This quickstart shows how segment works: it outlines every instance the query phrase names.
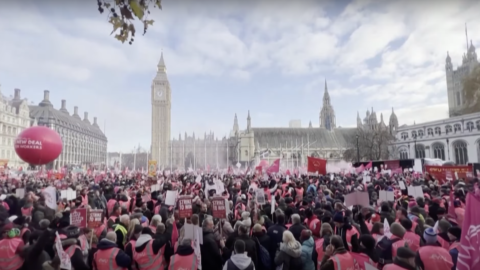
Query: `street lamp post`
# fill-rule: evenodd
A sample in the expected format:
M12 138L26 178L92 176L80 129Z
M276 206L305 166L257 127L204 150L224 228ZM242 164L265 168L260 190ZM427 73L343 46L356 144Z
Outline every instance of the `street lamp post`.
M449 138L446 139L447 145L448 159L449 162L450 160L450 151L449 142Z
M414 158L417 158L417 154L416 149L417 151L416 142L417 136L415 135L413 136L414 142Z
M357 162L358 164L360 160L359 147L359 137L360 136L356 135L357 150Z

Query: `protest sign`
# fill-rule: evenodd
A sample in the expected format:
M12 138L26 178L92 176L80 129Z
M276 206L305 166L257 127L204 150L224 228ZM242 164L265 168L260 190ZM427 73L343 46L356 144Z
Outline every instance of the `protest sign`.
M85 208L78 208L70 211L70 224L71 226L75 226L81 228L83 228L87 227L87 209Z
M179 218L188 218L192 216L192 198L189 196L181 196L183 197L179 197L178 202Z
M214 197L211 199L212 205L212 214L214 218L226 219L227 217L227 200L222 197Z
M103 222L102 223L102 218L103 210L89 210L89 215L87 223L87 227L91 229L95 229L101 226Z

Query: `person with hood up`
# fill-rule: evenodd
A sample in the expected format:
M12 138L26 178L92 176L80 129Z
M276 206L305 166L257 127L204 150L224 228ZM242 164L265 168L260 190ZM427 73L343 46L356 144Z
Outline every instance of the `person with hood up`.
M419 248L416 254L415 261L417 266L424 270L451 270L453 266L453 261L451 256L447 250L441 247L438 243L437 238L437 234L433 228L427 228L424 233L423 237L425 241L426 245Z
M456 226L455 227L451 227L448 231L448 235L452 243L449 248L449 252L452 258L452 261L454 265L451 269L456 269L457 261L459 252L458 247L460 245L461 233L461 228Z
M301 257L303 266L302 270L315 270L315 265L313 259L313 254L315 245L314 240L313 240L311 231L306 229L301 232L300 241L302 245L301 250L302 248L302 252Z
M348 250L344 248L344 243L341 237L337 235L331 237L330 242L331 244L327 247L323 258L321 264L320 270L326 270L349 269L356 269L355 265L356 265L355 261L353 257Z
M416 270L415 263L415 253L411 250L408 248L404 247L400 247L397 251L397 255L394 259L393 263L385 265L383 269L384 270Z
M170 260L170 264L168 268L170 270L193 269L197 270L199 261L198 263L197 257L192 246L192 240L185 238L179 245L174 255L171 256Z
M222 270L255 270L255 268L254 264L252 260L249 256L246 255L245 244L245 242L241 240L236 240L234 246L234 253L230 258L224 265Z
M295 239L293 235L290 231L287 230L283 232L282 242L277 252L273 263L277 266L283 265L282 270L296 270L303 269L303 266L301 257L302 251L301 244L297 241Z
M116 240L116 234L113 232L108 232L105 238L100 241L97 246L97 251L93 255L93 269L98 270L106 270L123 268L126 269L131 266L131 258L122 250L117 247Z
M358 252L358 239L360 234L356 228L350 224L347 219L343 216L341 212L337 212L333 217L333 221L335 225L335 235L340 236L343 241L345 248L350 251L354 252Z
M359 251L361 252L357 253L351 252L350 254L352 255L359 265L359 269L361 270L365 270L366 268L365 262L373 266L375 266L379 259L378 255L375 251L376 241L374 237L370 235L364 234L360 236L359 241Z
M136 267L140 270L144 270L151 269L153 264L158 264L158 269L164 269L166 265L165 255L164 257L165 252L169 247L168 241L165 237L153 238L154 235L150 228L144 227L141 234L135 243L135 247L133 251L133 257Z

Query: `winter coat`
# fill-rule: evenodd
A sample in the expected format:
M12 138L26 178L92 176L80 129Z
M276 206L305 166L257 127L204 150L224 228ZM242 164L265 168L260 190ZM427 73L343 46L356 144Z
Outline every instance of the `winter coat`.
M278 266L283 265L282 270L296 270L303 269L302 258L301 259L302 250L301 245L298 241L294 243L292 248L284 243L281 243L279 249L276 254L274 261L275 265Z
M302 270L315 270L315 267L314 262L312 258L312 254L314 250L315 245L314 241L312 237L310 237L310 238L304 241L303 242L301 247L302 251L301 257L302 259L303 266Z

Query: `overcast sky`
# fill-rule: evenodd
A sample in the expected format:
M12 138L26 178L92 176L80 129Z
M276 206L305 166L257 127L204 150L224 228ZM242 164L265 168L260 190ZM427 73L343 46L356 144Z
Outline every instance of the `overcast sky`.
M304 127L310 121L318 127L325 79L327 79L332 104L335 110L338 126L355 126L357 111L364 117L366 110L373 107L379 117L382 112L387 123L393 106L401 125L444 118L448 115L444 64L448 50L455 67L461 63L461 56L466 50L465 22L474 45L480 46L480 4L473 1L379 1L264 0L201 1L163 0L163 11L155 11L149 16L156 21L146 36L138 36L133 45L123 45L109 36L111 29L106 16L98 14L96 1L53 0L31 1L6 1L0 10L0 77L1 91L5 96L13 95L14 88L21 88L22 96L37 104L42 100L43 90L48 89L54 106L59 109L62 99L66 99L69 112L77 105L81 114L88 110L90 119L98 117L100 127L106 126L109 151L131 151L135 145L150 146L151 112L150 87L162 49L172 89L172 137L194 132L199 135L212 131L220 138L232 130L234 113L238 113L240 128L246 128L247 111L250 110L253 127L286 127L291 119L301 119Z

